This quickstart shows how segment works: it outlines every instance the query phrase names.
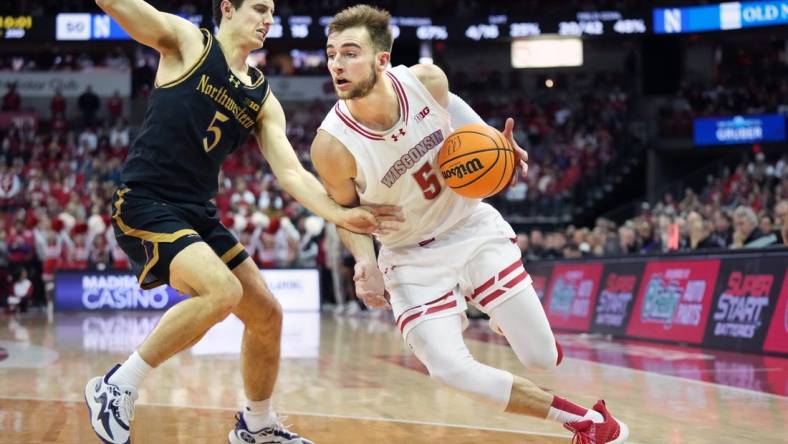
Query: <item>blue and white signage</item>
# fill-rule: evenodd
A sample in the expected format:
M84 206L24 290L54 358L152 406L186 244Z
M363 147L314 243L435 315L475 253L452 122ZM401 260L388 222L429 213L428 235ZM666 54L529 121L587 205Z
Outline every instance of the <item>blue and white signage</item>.
M131 40L131 36L113 19L108 14L72 13L61 13L56 15L56 28L55 37L57 41L78 41L101 40ZM204 21L202 15L195 15L193 16L182 16L198 26Z
M167 286L162 286L149 290L140 290L136 277L130 274L81 273L64 272L56 274L55 289L55 310L162 310L170 307L186 298L179 295L177 291Z
M55 308L59 311L79 310L83 311L108 310L164 310L187 298L167 285L148 290L141 290L135 276L121 273L57 272L55 282ZM274 269L261 271L266 283L285 311L320 311L320 295L319 272L313 269Z
M670 8L654 8L653 13L653 28L655 33L661 34L732 30L745 28L782 25L788 24L788 0L779 0L775 1L729 2L712 5Z
M786 139L786 117L777 113L769 115L750 115L715 118L700 118L694 120L694 140L696 145L725 145L783 141Z

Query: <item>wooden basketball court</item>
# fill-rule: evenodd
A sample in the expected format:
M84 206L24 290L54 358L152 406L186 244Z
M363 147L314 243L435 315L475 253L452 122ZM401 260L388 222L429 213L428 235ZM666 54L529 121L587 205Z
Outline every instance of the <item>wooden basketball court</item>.
M390 319L385 316L338 317L315 313L287 313L285 319L282 366L273 404L295 430L318 443L569 443L571 437L558 424L496 412L432 382L399 337ZM484 322L472 325L466 335L469 348L479 360L528 377L545 389L588 405L603 397L612 411L631 427L631 443L788 443L788 359L657 345L653 343L612 341L586 335L558 335L567 357L557 371L525 371L502 338L490 333ZM105 372L131 352L158 320L160 313L57 314L51 321L44 316L0 317L0 444L51 443L100 443L90 428L81 392L88 378ZM146 380L137 403L132 442L139 444L178 443L225 443L243 394L238 366L240 324L231 319L211 331L201 343L164 364Z

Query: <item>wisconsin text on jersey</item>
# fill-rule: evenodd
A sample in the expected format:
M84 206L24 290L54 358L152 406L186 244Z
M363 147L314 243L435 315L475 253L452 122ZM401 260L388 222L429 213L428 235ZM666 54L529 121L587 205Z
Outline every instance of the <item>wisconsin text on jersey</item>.
M406 171L412 167L426 154L432 149L439 146L444 141L444 136L441 130L437 130L424 138L418 144L412 148L391 166L381 181L386 187L391 188L394 184Z
M202 74L198 85L197 90L213 99L216 103L228 110L244 128L249 129L255 122L255 118L252 117L228 95L225 87L216 87L210 83L210 77L206 74ZM254 102L250 99L246 99L246 105L254 111L259 111L260 105ZM239 82L234 84L238 87Z

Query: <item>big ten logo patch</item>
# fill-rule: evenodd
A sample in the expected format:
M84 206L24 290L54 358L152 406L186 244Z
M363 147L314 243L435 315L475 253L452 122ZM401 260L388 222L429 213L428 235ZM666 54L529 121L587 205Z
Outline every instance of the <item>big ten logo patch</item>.
M261 107L260 104L250 99L247 99L247 106L256 112L259 112Z
M430 114L430 107L426 106L414 116L414 119L416 123L418 123L422 121L426 116Z

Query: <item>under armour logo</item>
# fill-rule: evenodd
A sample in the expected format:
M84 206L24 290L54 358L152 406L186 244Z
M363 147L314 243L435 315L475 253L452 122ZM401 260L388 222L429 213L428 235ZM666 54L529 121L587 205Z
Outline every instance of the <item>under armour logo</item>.
M406 134L405 130L402 128L399 129L399 134L392 134L391 137L395 143L396 143L401 136L405 136Z
M240 84L240 80L239 80L232 74L230 74L229 79L230 82L237 88L238 88Z

